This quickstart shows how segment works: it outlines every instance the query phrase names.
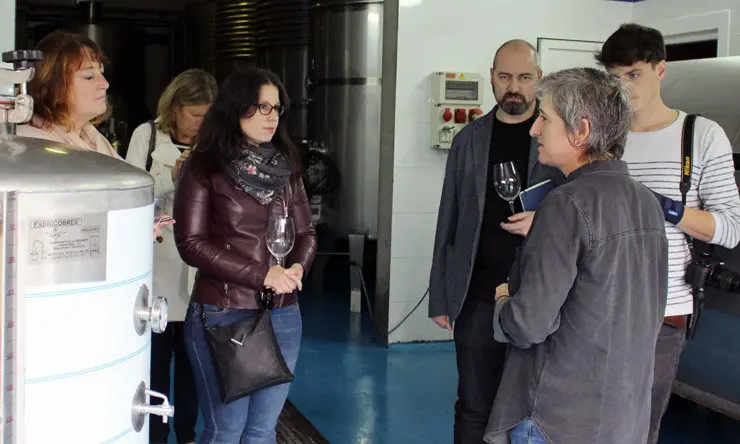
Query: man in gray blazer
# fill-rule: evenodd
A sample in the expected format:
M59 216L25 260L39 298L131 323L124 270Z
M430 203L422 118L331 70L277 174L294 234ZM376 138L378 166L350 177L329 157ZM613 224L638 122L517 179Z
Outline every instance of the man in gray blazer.
M532 221L533 212L522 212L512 215L508 204L496 194L492 178L493 165L512 161L519 174L523 188L551 179L556 185L562 183L564 176L559 170L538 163L537 141L528 134L537 117L536 88L541 77L536 50L531 44L521 40L512 40L501 46L496 52L490 73L493 90L498 105L490 112L461 130L454 138L449 152L439 211L430 281L429 317L439 326L454 332L459 380L457 401L455 405L455 444L482 444L486 426L503 370L507 345L495 341L493 337L494 296L496 287L507 280L517 250Z

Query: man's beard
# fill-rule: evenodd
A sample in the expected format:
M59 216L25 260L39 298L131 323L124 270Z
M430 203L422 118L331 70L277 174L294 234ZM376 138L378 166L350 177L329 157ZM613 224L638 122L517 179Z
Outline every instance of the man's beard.
M532 102L527 102L524 96L520 94L516 93L507 93L499 100L497 96L497 101L500 108L506 113L510 115L516 116L524 114L531 106ZM510 101L511 98L518 98L520 101Z

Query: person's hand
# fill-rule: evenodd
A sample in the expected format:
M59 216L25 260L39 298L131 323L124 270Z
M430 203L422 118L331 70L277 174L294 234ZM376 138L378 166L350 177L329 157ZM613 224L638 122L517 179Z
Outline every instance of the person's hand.
M303 278L304 270L301 264L295 263L290 268L286 269L286 273L295 277L302 281Z
M163 243L163 234L162 227L167 225L171 225L175 223L174 219L173 219L168 215L163 215L155 219L154 230L154 240L159 243Z
M526 237L531 227L535 212L531 211L527 211L523 212L517 213L508 218L506 222L502 222L500 225L503 229L510 233Z
M303 266L295 262L289 269L285 269L285 273L290 277L296 282L298 290L301 291L302 289L302 282L304 271Z
M177 160L176 159L175 165L171 171L172 182L176 182L179 180L182 170L183 165L185 161L189 156L192 150L185 150Z
M509 296L509 294L508 283L503 283L496 287L495 294L495 301L497 301L503 297L505 297Z
M295 278L287 274L285 269L278 265L270 267L263 283L264 286L273 290L278 294L285 294L292 293L300 283L300 281L296 282Z
M154 234L153 232L154 240L155 240L161 243L163 238L163 234L160 226L158 224L154 226Z
M441 328L445 329L451 332L452 331L452 327L449 321L449 316L447 315L440 315L442 316L437 316L432 318L432 321Z

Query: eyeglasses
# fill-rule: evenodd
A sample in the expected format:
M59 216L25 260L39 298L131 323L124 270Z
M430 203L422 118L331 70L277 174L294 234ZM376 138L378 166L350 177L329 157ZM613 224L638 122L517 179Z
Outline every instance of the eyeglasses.
M277 113L280 117L284 112L284 107L278 104L274 106L268 103L262 103L257 105L259 112L263 115L267 116L271 114L274 109Z

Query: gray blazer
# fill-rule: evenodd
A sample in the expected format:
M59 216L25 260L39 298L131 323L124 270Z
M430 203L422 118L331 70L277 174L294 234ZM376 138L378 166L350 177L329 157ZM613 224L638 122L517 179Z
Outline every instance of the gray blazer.
M437 223L429 288L429 317L448 315L451 322L459 315L467 293L477 252L486 197L488 164L492 130L496 108L465 127L454 137L448 156ZM527 186L551 179L558 185L564 182L564 175L555 168L543 165L538 162L537 138L532 138L529 157Z

